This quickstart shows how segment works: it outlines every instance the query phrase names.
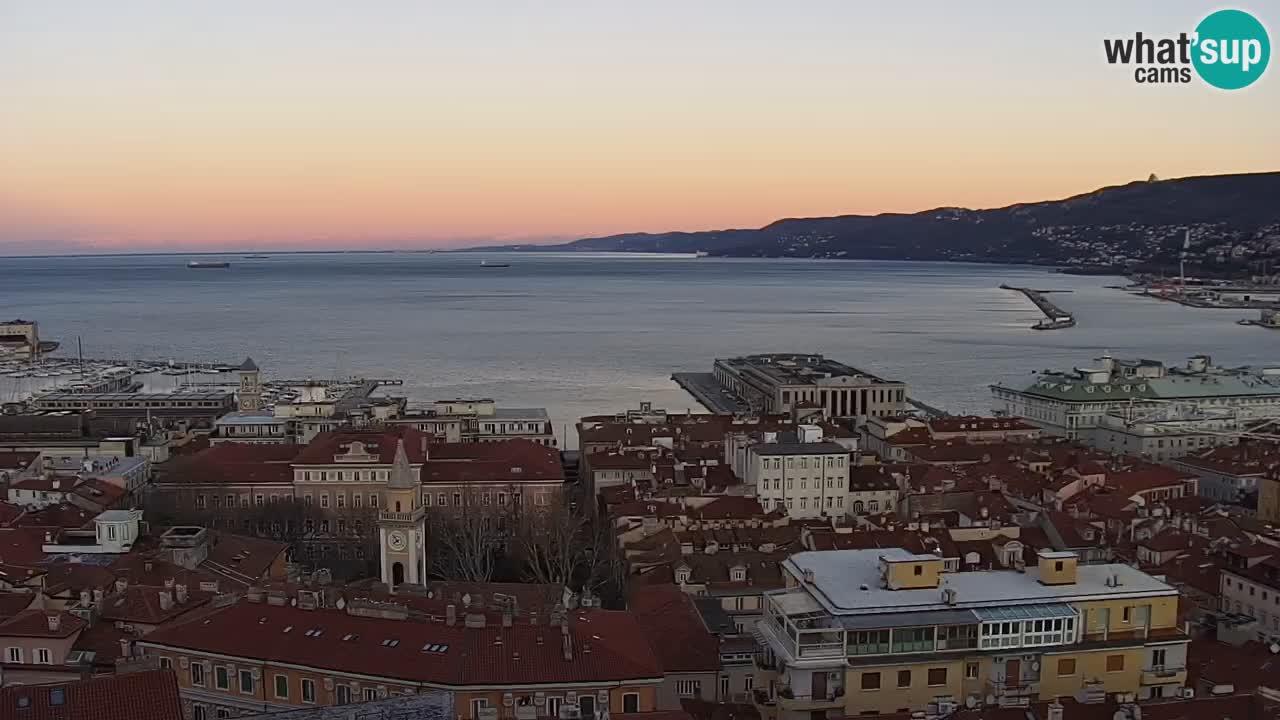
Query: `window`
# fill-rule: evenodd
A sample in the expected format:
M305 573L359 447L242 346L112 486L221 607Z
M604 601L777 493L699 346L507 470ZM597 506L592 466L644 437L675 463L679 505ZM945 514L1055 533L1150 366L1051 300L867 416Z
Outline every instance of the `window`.
M344 685L338 685L336 688L337 704L349 704L351 701L351 690L350 686Z
M700 681L694 680L681 680L676 682L676 688L678 696L683 697L696 698L701 696Z
M913 574L918 577L923 575L923 565L915 565L913 568Z
M1057 667L1057 674L1060 676L1070 676L1076 674L1076 660L1073 658L1063 658L1058 660Z
M438 493L438 505L442 506L446 506L446 493Z
M978 662L970 662L965 664L965 678L969 680L978 680L980 667Z
M372 508L377 508L379 505L379 496L375 493L371 493L369 497L369 506Z
M1124 670L1125 662L1124 664L1125 657L1122 655L1111 655L1106 657L1106 672L1120 672Z
M252 672L249 670L239 670L239 688L241 693L248 694L252 694L254 691L254 680Z
M283 674L276 674L274 678L275 686L275 696L278 698L287 699L289 696L289 689L288 676Z
M462 497L461 493L456 493L456 491L453 495L453 506L458 507L462 506Z
M947 668L932 668L928 670L927 681L929 686L939 686L946 685L947 681Z
M640 697L638 693L625 693L623 696L623 713L635 713L639 712L639 701Z
M215 672L215 686L216 688L225 690L230 688L229 672L227 667L218 666L214 668Z
M898 688L906 688L911 686L911 677L912 675L911 670L902 670L898 671L897 684Z
M860 686L862 690L877 690L881 688L880 672L863 672L861 676L861 684Z
M857 631L850 634L849 655L860 655L883 654L889 652L890 630L876 630L874 631Z
M220 707L216 709L215 714L216 718L231 718L231 710L227 708L222 708Z
M1160 649L1153 649L1152 652L1151 666L1157 670L1162 670L1166 663L1166 650L1162 648Z
M938 629L938 650L973 649L978 646L978 627L974 625L965 625L961 626L946 626Z
M1122 623L1131 623L1131 608L1127 606L1122 609Z
M744 678L744 692L751 692L754 687L754 676L748 673Z
M190 665L191 684L194 686L198 686L203 687L205 684L205 669L203 664L197 662Z
M23 657L22 648L18 647L10 647L6 649L6 658L8 663L23 663Z
M365 688L363 691L364 701L370 701L378 699L378 692L376 688Z
M35 664L52 664L52 652L47 648L38 648L35 652Z
M322 493L320 496L320 508L329 508L329 497L328 493Z
M346 504L346 494L341 492L336 494L336 508L345 508Z
M315 691L315 684L313 680L309 679L302 679L301 683L302 695L302 702L310 704L315 703L316 698Z
M192 716L193 720L207 720L208 716L207 712L207 708L204 704L198 703L193 703L192 708Z
M934 628L928 628L906 628L894 630L893 635L892 652L899 653L934 651Z
M168 670L172 669L172 660L168 657L162 655L159 659L159 667L164 670Z

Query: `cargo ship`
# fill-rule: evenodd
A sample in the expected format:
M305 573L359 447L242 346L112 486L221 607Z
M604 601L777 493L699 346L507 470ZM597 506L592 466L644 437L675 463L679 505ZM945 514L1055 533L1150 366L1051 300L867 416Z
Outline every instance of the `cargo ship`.
M188 268L197 269L230 268L230 263L226 261L191 261L187 265Z

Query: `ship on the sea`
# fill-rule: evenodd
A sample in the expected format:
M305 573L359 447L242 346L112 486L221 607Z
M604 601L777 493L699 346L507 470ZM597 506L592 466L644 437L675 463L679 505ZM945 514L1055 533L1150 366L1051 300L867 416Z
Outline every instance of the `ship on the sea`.
M197 269L205 269L226 268L230 268L230 263L226 261L190 261L187 265L188 268Z

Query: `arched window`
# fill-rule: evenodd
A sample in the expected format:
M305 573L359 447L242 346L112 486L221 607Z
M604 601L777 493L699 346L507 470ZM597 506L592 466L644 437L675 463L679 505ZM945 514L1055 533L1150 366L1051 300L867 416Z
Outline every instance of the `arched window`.
M855 501L852 508L854 513L859 513L859 514L864 512L864 505L862 501Z

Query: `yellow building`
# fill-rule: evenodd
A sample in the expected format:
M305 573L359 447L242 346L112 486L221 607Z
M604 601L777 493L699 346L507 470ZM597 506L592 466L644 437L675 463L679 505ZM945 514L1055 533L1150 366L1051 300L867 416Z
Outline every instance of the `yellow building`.
M1180 696L1186 681L1186 649L1189 639L1177 625L1177 590L1126 564L1078 565L1075 553L1041 551L1037 567L979 572L945 572L941 556L913 554L901 549L800 552L783 562L788 588L765 596L764 618L755 627L760 649L754 697L764 717L770 720L811 720L816 717L935 710L972 705L1018 705L1037 700L1118 696L1122 700Z

